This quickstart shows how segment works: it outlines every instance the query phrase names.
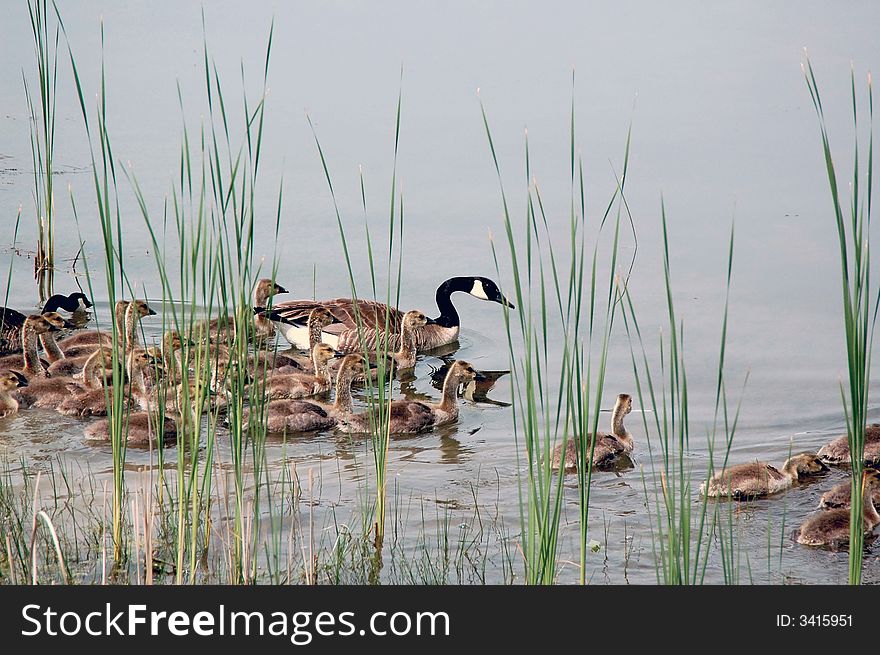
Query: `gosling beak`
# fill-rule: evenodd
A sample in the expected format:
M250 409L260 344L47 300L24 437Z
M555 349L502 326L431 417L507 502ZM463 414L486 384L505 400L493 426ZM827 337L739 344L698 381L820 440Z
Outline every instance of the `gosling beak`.
M73 322L67 319L65 319L63 324L64 328L71 329L76 329L77 325Z
M288 290L276 283L274 293L277 294L283 294L288 293Z
M334 358L341 358L345 357L347 353L337 350L335 351L334 352Z
M156 315L157 313L156 311L149 307L148 306L148 311L147 315L150 316Z
M54 325L50 325L49 331L52 332L58 332L62 330L63 328L58 327Z
M438 322L434 319L430 318L426 318L426 325L436 325L437 323Z
M19 388L23 387L27 387L29 384L26 378L20 373L16 371L12 371L16 377L18 381L18 386Z
M497 296L493 300L498 303L511 309L515 309L515 305L508 300L499 292Z
M489 379L488 376L485 375L479 371L475 372L474 380L477 381L485 381Z
M332 316L331 324L339 324L343 322L335 316L330 315Z

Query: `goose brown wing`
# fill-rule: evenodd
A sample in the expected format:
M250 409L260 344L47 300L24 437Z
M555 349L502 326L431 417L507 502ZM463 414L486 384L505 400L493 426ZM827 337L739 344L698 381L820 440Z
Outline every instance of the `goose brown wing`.
M290 301L273 305L273 309L282 317L291 322L307 324L309 314L312 310L320 307L326 309L342 324L343 328L353 329L357 327L357 313L359 313L364 327L384 329L386 320L387 305L373 301L363 300L354 300L347 298L338 298L324 301L302 300ZM394 332L398 331L404 314L397 309L391 309L388 317L390 330Z
M26 319L25 315L15 310L6 308L0 308L0 354L15 353L21 351L21 330Z
M416 401L392 401L390 411L390 417L393 422L401 422L412 431L419 431L428 429L433 425L434 419L434 415L432 409L426 404Z

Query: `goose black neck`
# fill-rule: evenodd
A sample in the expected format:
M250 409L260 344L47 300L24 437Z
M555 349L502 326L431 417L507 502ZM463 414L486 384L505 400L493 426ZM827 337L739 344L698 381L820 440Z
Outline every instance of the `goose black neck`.
M55 294L48 299L42 310L42 313L56 312L59 308L69 312L73 312L79 308L79 302L74 300L68 296L66 296L59 294Z
M442 327L456 327L460 326L460 318L451 300L451 294L460 291L469 291L473 286L473 278L467 277L455 277L447 280L438 287L436 294L436 302L441 315L436 319L436 323Z

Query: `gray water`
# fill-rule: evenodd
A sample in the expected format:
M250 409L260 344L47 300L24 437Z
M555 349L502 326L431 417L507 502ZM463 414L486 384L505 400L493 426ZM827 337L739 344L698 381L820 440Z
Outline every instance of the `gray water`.
M705 439L712 417L729 230L735 220L736 247L726 371L734 401L748 373L731 461L766 460L780 465L790 451L814 449L843 430L839 383L846 377L837 242L815 115L800 67L807 46L819 80L839 161L848 162L851 133L849 73L852 60L859 82L880 60L876 31L880 8L869 2L851 3L844 11L827 3L778 4L626 3L364 3L212 3L205 9L208 41L230 96L237 99L242 63L250 93L258 91L269 23L275 18L256 256L272 262L277 184L285 179L277 278L296 297L345 295L348 286L333 208L305 112L321 138L345 224L358 232L363 220L357 167L363 166L370 223L381 227L387 220L396 101L402 86L403 108L398 171L407 209L401 306L432 311L435 286L451 275L481 274L496 278L488 234L503 235L501 197L480 115L480 98L486 108L515 220L522 220L525 196L523 132L527 126L532 163L555 237L566 239L570 194L568 131L574 69L578 143L586 167L588 223L596 225L616 185L629 124L634 126L627 195L639 241L630 286L649 347L656 349L665 314L661 261L660 202L666 200L676 308L685 325L692 427L691 460L697 472L708 464ZM181 131L178 84L191 130L204 110L200 3L61 2L88 103L99 88L101 18L104 22L109 125L116 155L138 180L156 217L177 174ZM515 536L519 520L516 451L510 409L468 403L457 430L394 443L390 470L401 497L473 508L472 487ZM0 43L0 217L3 243L10 246L16 213L23 207L17 247L28 253L36 243L28 121L20 71L33 75L33 53L26 6L6 7ZM756 581L838 582L846 579L846 555L801 548L785 534L813 509L820 493L845 475L835 471L819 483L737 509L737 534ZM641 472L652 470L639 420L630 421L636 444L636 469L619 476L596 474L591 529L603 547L591 563L590 578L618 583L656 580ZM57 259L71 260L79 247L67 187L77 200L86 252L99 269L101 241L93 200L87 143L65 56L61 57L56 146ZM82 423L44 412L26 412L0 425L0 443L9 459L40 463L60 455L106 476L111 466L109 450L82 442ZM487 370L509 367L501 308L465 296L456 302L463 322L460 356ZM285 447L301 468L321 471L337 486L318 505L319 511L357 510L358 471L337 462L338 436L324 435ZM120 183L129 277L136 287L160 295L148 234L126 181ZM7 306L29 309L37 304L31 261L2 249L0 270L13 266ZM605 406L620 392L634 393L628 341L620 323L613 334ZM577 561L577 491L573 482L567 489L561 560ZM416 390L436 396L427 375L440 362L428 356L418 364ZM880 578L876 547L866 561L866 579ZM94 300L106 318L107 294L98 275ZM63 264L55 288L74 291L74 281ZM509 401L512 390L504 377L491 397ZM626 260L636 251L633 236L625 232L621 251ZM355 269L366 275L363 243L355 247ZM509 270L503 262L499 285L512 293ZM714 557L707 579L721 581L720 561ZM575 580L575 567L565 565L560 579ZM161 323L147 320L147 335L158 335ZM880 418L880 398L874 393L870 413ZM767 574L768 528L775 546ZM133 453L134 463L149 463L148 454Z

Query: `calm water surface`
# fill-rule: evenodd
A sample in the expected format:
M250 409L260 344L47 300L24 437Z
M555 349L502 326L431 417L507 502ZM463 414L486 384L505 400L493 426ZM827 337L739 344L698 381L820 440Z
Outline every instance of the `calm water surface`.
M697 472L706 466L724 288L726 245L732 219L736 224L736 260L731 298L728 373L734 399L747 373L740 426L730 457L736 462L758 458L781 464L790 450L815 449L844 427L838 386L845 372L836 239L815 117L799 66L807 45L819 78L835 144L843 160L851 135L848 92L850 60L859 78L880 62L880 7L864 1L849 6L847 19L826 2L771 7L754 1L724 8L695 2L660 7L652 3L402 3L217 3L205 8L208 39L230 97L237 97L242 62L252 94L258 87L268 25L275 18L256 256L273 260L276 191L283 175L285 194L278 251L278 280L297 297L344 295L348 288L332 203L304 112L311 117L326 153L345 224L359 235L363 218L357 166L364 166L368 218L380 231L387 218L396 101L403 67L403 110L399 174L407 207L401 306L433 311L435 286L451 275L481 274L496 278L488 234L502 234L502 204L480 116L477 88L489 117L512 209L521 221L525 195L523 129L528 127L532 166L555 236L565 239L570 192L568 131L574 67L579 148L586 164L588 219L595 226L614 187L630 122L634 128L627 196L638 235L638 253L630 284L649 347L655 349L665 310L660 263L660 198L666 201L676 306L685 326L692 425L691 460ZM61 2L88 98L99 88L99 19L104 20L109 125L116 154L138 180L157 217L177 173L181 128L177 83L191 129L204 109L200 3ZM393 442L390 469L401 505L451 507L453 524L473 514L474 490L481 510L497 515L515 538L518 527L517 461L510 409L468 403L457 428ZM17 208L24 208L17 247L27 253L36 241L27 112L20 71L33 72L27 9L20 5L4 11L0 77L0 241L10 247ZM846 556L798 547L788 534L843 474L836 471L820 482L776 498L737 507L737 534L755 581L838 582L846 579ZM654 582L655 572L641 472L652 467L638 420L629 421L636 440L636 469L620 475L596 474L590 527L603 549L591 559L590 577L596 582ZM92 198L88 149L67 65L62 56L56 148L58 259L73 259L79 244L67 189L76 197L86 252L99 269L101 240ZM359 513L358 489L371 462L362 446L329 434L270 448L270 462L288 455L322 481L316 512L318 523ZM41 465L60 455L106 479L111 468L109 449L83 443L81 422L34 410L1 423L0 444L9 458ZM464 296L456 301L464 326L458 355L487 370L508 368L501 308ZM121 199L130 281L155 297L161 293L147 233L127 182L121 182ZM635 393L626 334L618 322L612 339L606 408L618 392ZM31 262L3 247L0 268L13 265L8 305L24 309L36 306ZM577 561L577 489L573 480L567 489L561 560ZM437 397L428 375L441 362L428 356L419 363L414 390ZM412 549L422 525L421 511L401 512ZM865 563L867 580L880 580L876 546ZM105 321L108 297L97 275L95 300ZM55 280L58 290L74 290L74 279L65 271ZM509 381L503 377L491 397L509 401ZM355 243L355 267L366 275L363 243ZM720 561L714 552L707 578L722 581ZM636 243L627 233L621 251L631 259ZM149 454L131 451L132 465L149 463ZM565 564L560 580L576 580L576 567ZM161 321L146 320L147 335L159 335ZM513 293L506 264L498 283ZM880 398L873 394L872 415L880 420ZM502 580L500 568L487 574L489 581ZM773 546L768 574L768 529Z

